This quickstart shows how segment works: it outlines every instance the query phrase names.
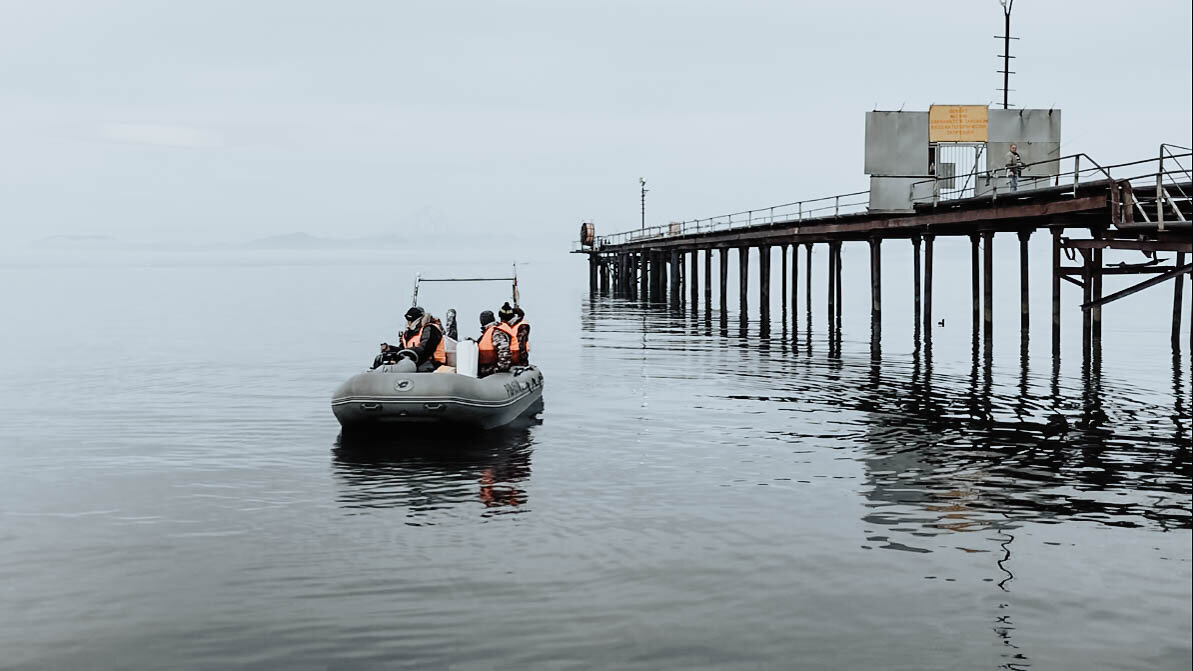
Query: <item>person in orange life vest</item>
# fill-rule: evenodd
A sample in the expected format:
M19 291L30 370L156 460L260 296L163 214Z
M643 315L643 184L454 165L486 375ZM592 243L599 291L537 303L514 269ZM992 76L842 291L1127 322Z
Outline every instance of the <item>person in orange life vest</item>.
M515 325L518 319L516 309L511 306L509 302L505 302L498 312L498 318L500 322L497 327L510 335L510 345L512 361L514 365L520 365L519 361L521 357L521 345Z
M525 320L525 313L521 308L516 306L512 309L516 318L509 324L514 327L518 349L514 361L515 365L525 366L529 365L530 333L531 328L530 323Z
M480 321L482 333L478 343L478 377L483 377L498 372L506 372L511 368L512 358L510 347L511 338L509 333L502 329L491 311L486 310L480 313Z
M406 311L407 329L400 334L402 348L413 353L418 372L430 372L446 363L446 354L443 338L443 332L439 321L419 307L415 306Z

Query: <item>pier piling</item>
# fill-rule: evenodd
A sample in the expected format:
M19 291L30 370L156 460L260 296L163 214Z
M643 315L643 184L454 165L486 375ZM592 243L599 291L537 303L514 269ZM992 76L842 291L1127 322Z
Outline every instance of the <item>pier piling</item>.
M1029 339L1030 312L1029 301L1029 251L1028 244L1032 231L1028 229L1017 232L1020 245L1020 305L1021 327L1021 340L1025 342Z
M994 231L985 231L982 235L984 243L983 255L984 267L983 304L983 336L984 344L988 352L992 346L993 335L992 331L993 325L993 245Z
M1093 281L1093 276L1091 258L1091 250L1083 248L1079 250L1083 259L1082 276L1083 306L1091 301ZM1092 338L1092 316L1090 310L1082 310L1082 334L1083 362L1088 361L1091 352Z
M806 294L805 298L806 304L806 317L808 324L809 334L812 324L813 286L813 266L812 262L813 248L813 244L809 243L805 245L806 249L806 267L805 274Z
M1098 301L1102 298L1103 262L1103 250L1099 248L1092 249L1093 275L1092 300ZM1100 304L1091 309L1092 343L1093 351L1096 357L1101 351L1101 341L1102 327L1101 308Z
M739 308L743 318L747 316L748 312L748 283L749 247L738 247L739 267L739 299L740 303Z
M1052 301L1052 352L1054 356L1059 356L1060 352L1061 321L1060 304L1061 274L1061 251L1060 242L1063 228L1051 228L1052 238L1052 274L1051 279Z
M712 312L712 250L704 250L704 308L705 312Z
M728 262L729 250L721 247L719 257L719 290L720 312L724 315L727 311L727 290L728 268Z
M638 297L638 277L640 265L640 255L631 253L629 256L629 263L630 273L628 279L628 284L629 298L636 301Z
M669 294L670 303L672 307L678 307L681 302L682 293L681 272L681 257L680 252L676 250L672 250L670 254L670 271Z
M933 297L933 272L934 250L934 235L924 235L924 241L925 245L924 250L924 319L923 323L926 342L931 342L932 332L934 325L932 317Z
M971 246L971 283L972 305L972 328L975 339L980 332L980 299L980 269L979 238L979 234L970 234Z
M833 243L835 259L835 300L836 306L834 327L838 333L838 338L841 327L843 307L842 270L842 251L843 243L840 241Z
M783 244L779 245L781 257L781 313L785 314L787 309L787 245Z
M828 325L830 341L831 341L834 328L836 311L836 291L835 287L836 273L836 256L833 250L834 243L829 243L826 290L827 291L826 324Z
M759 287L760 305L760 318L764 323L769 321L770 295L771 279L770 275L771 253L771 248L768 246L761 246L758 248L759 256L759 261L760 283Z
M792 330L794 335L798 330L798 287L799 265L799 244L792 244L791 293Z
M913 252L913 329L916 341L918 343L921 326L920 322L922 314L921 281L921 238L918 234L911 237Z
M663 251L659 251L656 255L658 263L658 271L656 278L658 285L657 301L664 304L668 301L669 254Z
M881 240L877 237L869 239L871 269L871 334L873 340L879 338L881 333Z
M1174 350L1179 352L1180 348L1180 335L1182 315L1183 293L1183 275L1179 275L1174 278L1174 291L1172 321L1171 338L1171 343ZM1176 266L1181 268L1185 263L1185 254L1182 252L1177 252L1176 257Z
M648 273L648 255L646 251L643 251L638 254L639 277L638 275L639 287L639 300L645 301L649 300L648 285L649 280Z

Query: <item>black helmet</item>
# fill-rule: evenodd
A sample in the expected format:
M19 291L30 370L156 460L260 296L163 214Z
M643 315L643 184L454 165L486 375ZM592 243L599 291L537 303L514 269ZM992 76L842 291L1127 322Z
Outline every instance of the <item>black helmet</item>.
M479 318L480 323L481 327L484 327L491 323L496 321L494 314L491 310L485 310L480 313Z
M424 316L425 312L421 307L413 306L405 313L405 319L409 322L416 321Z

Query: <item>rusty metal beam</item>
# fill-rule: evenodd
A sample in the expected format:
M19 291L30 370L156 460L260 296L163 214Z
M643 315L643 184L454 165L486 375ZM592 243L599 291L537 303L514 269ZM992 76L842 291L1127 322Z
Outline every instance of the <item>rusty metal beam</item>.
M1173 270L1175 266L1124 267L1119 267L1111 266L1103 268L1102 273L1105 275L1132 275L1159 274ZM1065 275L1079 275L1083 272L1081 266L1066 266L1060 268L1060 272Z
M1086 302L1080 307L1086 311L1099 307L1182 275L1193 272L1193 262L1173 269L1166 273L1147 279L1132 286L1097 299Z
M1148 251L1193 252L1193 241L1174 241L1123 240L1109 239L1095 240L1091 239L1075 240L1062 238L1060 247L1078 249L1110 249Z

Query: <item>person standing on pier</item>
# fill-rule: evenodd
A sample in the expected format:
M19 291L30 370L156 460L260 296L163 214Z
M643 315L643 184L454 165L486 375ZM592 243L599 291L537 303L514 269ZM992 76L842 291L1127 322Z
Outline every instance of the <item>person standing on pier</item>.
M1017 191L1018 179L1022 172L1024 164L1019 153L1018 153L1016 144L1011 144L1004 161L1007 172L1010 182L1010 187L1011 191Z

